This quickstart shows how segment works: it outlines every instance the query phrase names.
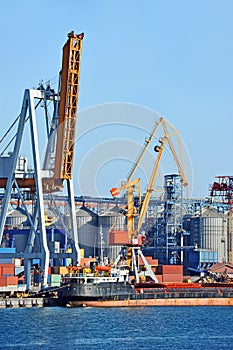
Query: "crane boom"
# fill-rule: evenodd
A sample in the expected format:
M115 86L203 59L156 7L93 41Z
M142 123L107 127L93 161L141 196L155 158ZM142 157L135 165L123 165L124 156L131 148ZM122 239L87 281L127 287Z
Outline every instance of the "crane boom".
M176 129L169 123L163 119L162 122L162 124L166 138L173 156L178 170L180 175L181 175L182 181L184 186L187 186L188 184L184 170L184 162L183 158L181 142L179 133L177 129ZM176 134L178 138L179 153L180 157L180 163L175 150L172 141L171 136L174 134ZM167 124L175 131L171 134L169 134L168 131L166 123Z
M54 181L62 183L62 180L72 178L72 173L74 150L76 123L78 103L78 93L80 78L80 65L83 34L83 33L77 35L72 32L68 34L68 39L63 48L63 55L61 75L60 96L58 115L58 122L57 137L56 150L54 174Z
M127 217L127 226L128 238L128 242L131 242L133 237L135 234L135 229L134 220L135 216L139 216L138 215L137 207L140 208L140 201L141 197L140 190L140 179L138 178L136 179L125 183L119 188L112 188L110 191L113 197L114 197L120 194L120 192L126 189L127 191L127 213L125 214ZM138 202L136 208L135 205L135 201L134 192L137 191Z
M184 164L182 150L181 142L180 138L179 131L172 126L167 120L162 117L155 124L155 126L151 134L145 141L145 143L138 157L129 173L127 177L127 181L130 181L132 177L137 169L144 155L150 144L157 132L161 124L164 134L166 136L168 144L173 156L178 170L181 176L184 187L188 185L186 177L184 170ZM171 136L174 136L172 135L176 135L178 139L179 154L180 162L179 160L176 152L172 142ZM172 129L172 133L168 133L168 126Z
M144 146L141 151L138 157L128 175L127 180L128 181L130 181L136 170L145 153L149 146L156 133L163 118L159 118L161 119L159 121L155 123L155 126L151 134L148 138L146 138Z
M152 173L147 189L140 211L137 228L137 234L140 231L143 221L145 218L149 203L153 190L154 183L158 173L158 170L161 159L165 145L167 139L165 137L160 141L161 145L162 146L157 146L155 147L155 151L159 153L158 154Z

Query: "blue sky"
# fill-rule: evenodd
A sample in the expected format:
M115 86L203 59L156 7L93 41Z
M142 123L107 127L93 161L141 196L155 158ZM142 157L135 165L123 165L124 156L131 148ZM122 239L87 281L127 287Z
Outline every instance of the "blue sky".
M17 0L1 3L0 26L1 63L0 68L1 81L0 92L1 120L1 137L20 112L24 89L36 87L41 80L45 81L49 79L55 84L61 65L61 50L67 38L67 33L73 30L77 33L84 32L79 101L79 109L84 110L92 106L105 103L118 102L137 104L156 111L170 121L180 132L190 156L193 169L193 197L197 198L209 196L208 188L216 175L232 175L232 157L233 71L232 67L233 57L233 2L229 0L216 1L208 0L184 1L180 0L116 1L62 1L56 0L35 2ZM99 195L107 195L103 180L99 191ZM86 120L80 117L77 127Z

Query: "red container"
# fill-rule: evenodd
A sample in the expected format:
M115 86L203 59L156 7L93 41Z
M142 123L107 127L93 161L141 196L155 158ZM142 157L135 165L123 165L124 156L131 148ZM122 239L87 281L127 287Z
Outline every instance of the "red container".
M15 265L13 264L1 264L0 267L0 276L8 276L6 275L14 276L15 269Z
M123 245L128 243L128 231L114 230L109 232L109 245Z
M162 277L162 282L166 283L167 282L183 282L183 275L181 274L163 274Z
M155 275L158 281L158 283L162 283L163 281L162 275Z
M17 285L18 283L18 277L16 276L1 276L0 279L0 287L5 287L9 285Z
M91 262L93 263L97 262L96 258L81 258L80 261L81 266L89 267Z
M162 265L162 274L182 274L183 276L183 265Z
M150 266L158 266L158 261L157 259L153 259L153 258L149 256L145 256L146 261L147 261ZM140 256L139 259L139 265L144 265L144 263L142 259L141 258Z

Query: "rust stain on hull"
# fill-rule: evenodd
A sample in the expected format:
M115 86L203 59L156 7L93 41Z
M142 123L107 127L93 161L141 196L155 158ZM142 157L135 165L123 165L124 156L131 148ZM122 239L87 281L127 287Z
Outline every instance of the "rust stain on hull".
M78 301L73 301L68 304L72 306L87 307L136 307L143 306L141 307L148 306L233 306L233 298L178 298L174 299L159 299L131 300L125 299L127 300L105 301L84 301L86 302Z

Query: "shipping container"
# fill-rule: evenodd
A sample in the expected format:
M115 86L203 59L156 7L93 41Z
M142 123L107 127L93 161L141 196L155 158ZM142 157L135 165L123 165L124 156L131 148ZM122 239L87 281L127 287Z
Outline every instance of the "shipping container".
M163 281L162 275L155 275L158 281L158 283L162 283Z
M51 268L51 273L54 274L66 274L68 271L66 266L55 266Z
M32 265L40 265L40 259L32 259Z
M4 247L0 247L0 254L9 253L15 253L16 252L16 248Z
M97 262L96 258L92 258L93 257L89 258L81 258L80 262L81 266L90 267L90 263L95 263Z
M11 285L17 285L18 283L18 277L16 276L0 276L0 287L3 287Z
M162 279L163 283L168 282L183 282L183 273L182 275L178 273L179 274L174 274L168 273L170 274L164 274L162 275Z
M13 263L14 265L14 259L10 258L0 258L0 265L5 264L12 264Z
M1 264L0 267L0 276L8 276L6 275L14 276L15 271L15 267L14 264Z
M62 276L58 274L53 274L49 275L51 276L51 283L55 282L60 283L61 281Z
M183 265L162 265L162 274L182 274L183 276Z
M145 256L146 261L147 261L150 266L158 266L158 261L157 259L153 259L153 258L149 256ZM144 263L141 257L139 257L139 265L144 265Z
M69 273L68 272L67 267L65 266L60 266L59 268L59 272L61 275Z
M109 245L123 245L128 243L128 233L127 231L123 231L119 230L120 231L114 230L109 232Z

